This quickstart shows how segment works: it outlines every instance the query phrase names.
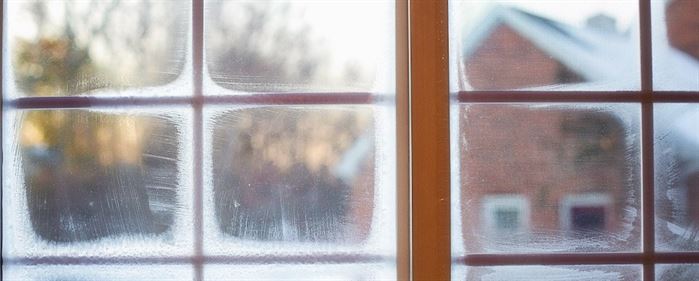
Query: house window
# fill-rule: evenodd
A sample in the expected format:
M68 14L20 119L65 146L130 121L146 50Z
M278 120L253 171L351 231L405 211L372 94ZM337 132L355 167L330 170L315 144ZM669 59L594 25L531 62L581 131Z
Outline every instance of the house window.
M487 231L494 235L508 235L525 232L529 227L529 205L526 199L520 195L491 195L483 198L482 208Z
M606 194L589 193L591 194L579 194L567 195L562 201L560 215L560 222L564 229L568 231L570 236L583 237L593 235L599 235L604 232L609 231L608 226L614 225L610 221L612 210L612 200L610 196Z

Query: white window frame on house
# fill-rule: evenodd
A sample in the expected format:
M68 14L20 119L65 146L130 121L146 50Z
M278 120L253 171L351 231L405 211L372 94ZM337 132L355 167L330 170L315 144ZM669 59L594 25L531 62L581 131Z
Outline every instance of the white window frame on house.
M571 221L573 208L580 207L602 207L604 211L604 217L605 229L608 228L611 211L613 201L610 195L603 193L587 193L581 194L566 195L561 201L559 205L559 223L562 229L570 235L573 230L573 222Z
M496 236L527 233L530 227L530 204L526 197L520 194L504 194L500 195L487 195L483 197L482 202L483 217L484 229L491 235L496 235ZM504 230L498 227L498 219L496 213L500 210L516 210L517 212L518 223L517 228Z

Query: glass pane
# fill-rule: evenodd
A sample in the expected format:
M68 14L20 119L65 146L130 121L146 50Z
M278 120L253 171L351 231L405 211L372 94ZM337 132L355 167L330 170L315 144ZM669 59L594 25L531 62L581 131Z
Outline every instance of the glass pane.
M106 1L96 0L78 1L58 0L52 1L30 0L23 1L12 0L7 2L6 25L8 51L5 55L10 66L11 76L2 82L10 88L7 93L16 96L60 96L86 94L115 95L163 95L164 91L119 92L128 88L162 85L175 81L184 69L190 4L186 1L140 0L118 1ZM188 79L183 79L178 88L185 86ZM166 91L171 94L176 91Z
M146 265L5 265L3 268L3 280L42 281L65 280L88 281L109 280L120 281L143 280L151 280L174 281L176 280L189 281L193 280L192 267L188 265L159 265L150 264Z
M384 263L362 263L360 264L280 264L258 265L209 265L205 266L204 271L205 280L230 280L234 276L236 280L247 280L251 281L260 280L299 280L316 281L339 280L355 281L372 280L396 280L395 264Z
M699 265L695 264L664 264L660 265L656 265L655 273L656 275L656 280L661 281L694 281L699 275Z
M375 130L389 134L382 120L386 120L386 112L367 106L268 107L208 110L206 117L208 123L205 129L211 137L206 143L211 146L210 159L211 187L207 213L216 219L210 219L212 239L222 238L221 243L232 243L256 253L268 251L307 251L337 251L345 246L349 249L361 249L380 240L389 244L370 250L383 251L387 245L391 250L395 243L394 222L392 206L395 189L390 186L380 187L394 162L385 162L385 152L377 155L377 148L387 144L375 138ZM213 241L207 251L224 251L224 247Z
M327 1L291 0L269 1L247 0L240 1L218 0L206 0L206 56L209 77L219 86L228 89L251 92L360 92L393 93L394 81L394 0L363 1L345 1L333 0ZM222 91L212 85L206 92L211 95L231 93L231 91Z
M483 281L588 281L631 281L642 280L642 267L634 265L594 265L590 266L489 266L477 267L457 266L453 271L452 280Z
M659 249L675 251L699 250L699 196L699 104L656 104L655 109L655 183L656 191L655 195L656 205L656 245Z
M454 154L453 195L454 214L453 218L454 254L489 252L556 252L629 251L638 250L640 245L640 193L639 106L630 104L600 105L514 104L467 104L455 111L458 130L453 130Z
M654 89L659 90L692 91L699 91L699 31L699 1L691 0L652 0L653 67Z
M487 90L510 90L514 89L535 90L636 90L640 88L637 0L599 0L537 1L495 0L491 1L475 0L451 0L450 5L450 34L452 91Z
M183 143L188 131L181 125L189 122L182 111L123 112L74 110L11 111L6 113L6 120L11 120L5 130L6 139L4 148L3 183L3 221L4 257L25 257L93 255L92 247L100 247L100 255L156 255L169 252L186 252L191 231L186 229L191 223L189 186L190 170Z

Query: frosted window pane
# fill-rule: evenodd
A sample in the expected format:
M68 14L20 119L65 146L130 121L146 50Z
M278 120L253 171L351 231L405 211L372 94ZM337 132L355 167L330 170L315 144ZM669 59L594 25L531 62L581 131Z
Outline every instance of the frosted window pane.
M543 90L638 90L640 86L637 4L636 0L592 1L571 1L451 0L450 5L450 34L452 91L532 89Z
M185 115L174 110L155 112L122 112L74 110L11 111L5 115L11 121L4 132L9 137L5 143L3 173L6 177L3 188L3 238L11 256L66 255L94 255L84 247L99 247L103 255L116 255L141 253L154 254L170 250L187 251L180 243L186 243L191 231L183 229L191 219L188 209L190 202L189 175L182 142L188 131L180 125L189 122ZM154 243L158 241L170 243L154 251L149 251L141 243Z
M213 195L218 229L226 235L248 240L267 241L361 241L366 238L372 218L374 193L374 138L372 114L370 108L347 108L325 109L297 108L274 108L264 107L223 112L212 119L213 159Z
M474 104L460 106L458 113L458 135L453 136L458 143L455 153L459 159L454 168L457 185L453 199L456 215L451 222L458 226L453 232L455 236L455 255L462 246L467 253L488 252L545 252L630 251L639 249L640 240L639 109L638 105L579 105L525 104L515 105ZM502 223L513 223L515 219L517 224L502 228Z
M634 265L622 265L624 266L610 265L576 266L510 266L470 267L458 265L452 271L452 280L483 281L588 281L631 281L642 280L642 267Z
M661 0L652 0L653 69L654 86L655 90L699 91L699 1L691 0L675 0L671 1Z
M157 265L149 264L147 265L7 265L3 267L3 280L42 281L65 280L88 281L112 280L116 281L149 280L175 281L176 280L189 281L193 280L192 267L188 265Z
M8 45L7 61L11 64L11 73L3 83L11 87L6 93L19 96L59 96L85 94L97 94L118 95L119 91L127 88L162 85L176 80L185 67L187 32L189 25L189 1L138 0L134 1L104 1L100 0L74 1L61 0L43 1L34 0L24 1L7 1L6 22ZM160 92L148 95L164 94ZM180 93L187 93L180 88Z
M660 265L656 265L655 273L656 275L656 280L661 281L694 281L699 275L699 265L695 264L664 264Z
M369 1L292 1L288 0L272 1L245 0L241 1L209 0L206 4L206 45L206 56L209 77L219 86L233 90L255 92L340 92L393 92L394 82L393 68L394 64L394 1L385 0ZM212 87L207 90L206 94L225 94L231 91L219 91Z
M657 104L655 108L655 148L656 228L656 246L663 250L679 251L694 250L699 250L699 196L699 104Z
M385 263L387 264L360 263L362 264L281 264L259 265L209 265L205 266L204 271L205 280L230 280L234 276L236 280L302 280L315 281L338 280L356 281L371 280L396 280L396 275L395 264Z

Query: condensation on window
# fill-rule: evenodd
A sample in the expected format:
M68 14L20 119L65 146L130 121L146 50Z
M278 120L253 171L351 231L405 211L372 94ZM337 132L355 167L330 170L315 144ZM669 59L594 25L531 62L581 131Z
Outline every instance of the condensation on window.
M548 104L461 104L452 117L453 129L452 192L452 215L453 254L489 252L554 252L632 251L640 249L640 189L639 106L630 104L570 105ZM493 228L499 215L493 207L492 198L517 198L516 202L502 202L498 204L518 210L518 228ZM511 216L502 218L508 222L512 220Z
M50 1L31 0L27 1L7 1L6 24L8 52L6 56L11 70L3 83L9 87L5 96L45 96L90 95L180 95L189 93L187 85L191 79L181 75L185 67L188 38L190 5L188 1L141 0L137 1L103 1L99 0L77 1L60 0ZM123 91L127 89L164 85L176 81L171 89L151 92Z
M182 110L169 109L160 111L72 110L14 110L6 112L5 136L10 136L5 140L3 173L6 177L3 188L3 236L5 248L4 257L15 258L50 256L79 256L160 255L164 253L188 253L187 245L191 245L191 220L190 207L191 187L190 156L184 144L190 133L186 123L191 121Z
M604 265L584 266L580 265L570 266L489 266L475 267L459 266L453 267L452 274L452 280L485 281L582 281L625 281L642 280L642 267L637 265Z
M662 281L691 281L696 280L697 276L699 276L699 264L662 264L656 265L655 272L655 280Z
M357 281L370 280L396 280L396 269L394 263L366 263L364 264L276 264L254 265L206 265L204 271L204 280L227 280L234 276L239 280L303 280L314 281L337 280Z
M394 80L394 2L386 0L372 1L260 1L254 0L232 1L210 0L206 2L205 30L207 75L214 83L207 86L207 95L230 94L236 91L253 92L368 92L384 94L393 94Z
M654 112L655 146L655 180L656 246L660 249L670 251L695 251L699 249L699 104L657 104Z
M387 175L393 174L392 154L387 149L394 138L391 133L378 139L375 134L389 128L387 121L392 119L388 110L373 106L257 106L229 109L216 107L205 110L205 181L206 252L227 252L223 244L238 249L235 253L272 253L305 251L338 252L367 250L391 256L395 248L395 199L393 178Z
M106 280L122 281L141 280L184 281L191 281L194 277L192 266L173 265L143 264L141 265L18 265L8 266L3 268L3 280L41 281L56 280L91 281Z

